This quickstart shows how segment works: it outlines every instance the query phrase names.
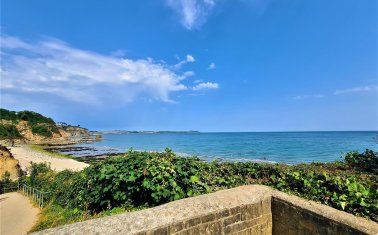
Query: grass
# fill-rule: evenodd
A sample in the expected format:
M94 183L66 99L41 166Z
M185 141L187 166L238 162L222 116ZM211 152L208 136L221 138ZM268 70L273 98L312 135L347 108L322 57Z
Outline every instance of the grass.
M41 230L66 224L83 221L84 220L89 219L89 215L82 212L83 211L78 211L61 207L61 206L53 204L54 203L50 203L44 207L39 215L38 220L37 222L29 232L33 232Z
M57 158L65 158L72 159L74 158L70 155L60 153L47 150L42 146L40 145L29 145L29 147L33 150L37 152L42 153L49 156Z
M97 214L91 215L80 210L76 209L64 208L60 206L53 203L50 203L44 207L39 215L38 219L34 226L29 232L29 233L38 231L50 228L82 221L104 217L138 210L144 209L146 208L137 208L127 209L119 207L116 207L111 210L104 211Z

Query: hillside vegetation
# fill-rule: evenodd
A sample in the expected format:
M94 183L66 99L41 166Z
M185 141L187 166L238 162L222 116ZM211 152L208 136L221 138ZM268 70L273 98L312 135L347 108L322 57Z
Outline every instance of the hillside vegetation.
M38 113L30 111L23 111L17 112L4 109L0 109L0 118L3 122L0 126L0 138L21 138L22 136L20 132L17 127L20 121L25 121L30 126L32 133L38 135L46 137L52 137L53 133L59 133L58 129L54 121L50 118L44 116Z
M108 158L92 165L80 172L63 171L58 173L51 170L47 165L39 164L33 164L31 176L21 179L26 183L49 193L49 204L43 209L41 219L34 229L38 230L63 224L110 214L150 207L184 198L212 192L241 185L256 183L271 186L281 191L290 193L328 205L337 209L378 221L378 181L377 170L378 154L368 150L363 153L350 152L343 162L302 164L292 166L277 164L267 164L248 162L207 162L195 157L182 158L176 155L168 149L162 153L155 153L130 151L126 154Z
M18 112L0 108L0 140L8 140L12 141L17 140L21 140L36 143L42 143L48 141L68 141L72 137L77 137L88 136L90 135L88 130L84 128L74 126L64 125L57 125L53 119L44 116L38 113L31 111L21 111Z

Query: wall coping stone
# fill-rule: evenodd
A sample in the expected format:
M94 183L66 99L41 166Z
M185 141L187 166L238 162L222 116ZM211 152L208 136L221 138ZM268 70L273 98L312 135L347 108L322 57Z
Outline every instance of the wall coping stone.
M272 196L273 200L276 199L280 200L305 210L309 212L336 222L340 223L368 234L373 234L378 235L378 223L361 217L354 216L354 215L319 203L314 201L304 199L294 195L290 195L276 190L272 190Z

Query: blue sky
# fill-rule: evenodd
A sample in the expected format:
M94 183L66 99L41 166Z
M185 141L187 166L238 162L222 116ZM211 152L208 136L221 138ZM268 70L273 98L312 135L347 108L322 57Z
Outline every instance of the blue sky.
M318 130L377 130L378 111L377 36L377 0L312 0L197 0L97 1L3 0L1 7L1 106L14 110L28 109L40 112L57 120L88 127L92 129L235 131L295 131Z

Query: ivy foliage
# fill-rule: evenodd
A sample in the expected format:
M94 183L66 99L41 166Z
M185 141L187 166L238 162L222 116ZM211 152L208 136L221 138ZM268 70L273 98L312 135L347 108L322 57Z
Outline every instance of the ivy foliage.
M363 153L359 153L355 151L351 152L350 152L345 156L345 160L348 165L360 171L363 171L371 173L378 174L378 158L376 154L371 150L367 150Z
M302 197L320 202L341 210L378 221L378 183L376 174L357 171L350 165L348 161L329 164L323 163L303 164L292 166L276 164L268 164L248 162L207 162L195 157L182 158L176 155L167 148L165 152L159 153L140 152L130 151L122 156L110 157L101 162L96 163L79 172L64 171L57 173L49 169L48 165L33 164L30 177L23 178L26 182L49 193L49 199L52 203L62 207L84 212L90 214L102 213L117 208L145 208L180 199L246 184L257 183L271 186L279 190L295 194ZM366 158L377 158L377 152L370 156L371 152L362 153Z

